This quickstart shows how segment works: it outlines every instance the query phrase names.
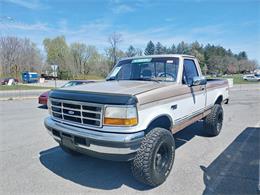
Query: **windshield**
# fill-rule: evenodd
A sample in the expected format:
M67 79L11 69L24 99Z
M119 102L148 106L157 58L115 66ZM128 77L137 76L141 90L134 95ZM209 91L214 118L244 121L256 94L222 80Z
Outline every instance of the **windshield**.
M107 78L107 80L145 80L164 81L175 82L177 77L179 63L179 59L178 58L170 57L164 57L162 58L142 58L123 60L118 63L113 69Z

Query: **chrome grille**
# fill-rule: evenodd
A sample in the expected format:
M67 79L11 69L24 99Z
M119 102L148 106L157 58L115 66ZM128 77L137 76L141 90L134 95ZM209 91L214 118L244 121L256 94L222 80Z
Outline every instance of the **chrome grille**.
M90 126L101 127L102 125L103 106L98 104L89 103L81 102L67 100L63 100L51 98L49 100L49 108L52 116L57 119L83 125Z

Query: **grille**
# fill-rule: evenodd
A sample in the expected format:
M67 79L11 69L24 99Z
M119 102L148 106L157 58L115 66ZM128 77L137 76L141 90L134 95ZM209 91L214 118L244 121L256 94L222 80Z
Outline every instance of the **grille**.
M50 101L50 108L49 108L53 117L57 119L70 122L84 125L89 126L101 127L102 125L102 117L103 109L102 105L95 104L89 103L72 101L56 99L51 98L49 101Z

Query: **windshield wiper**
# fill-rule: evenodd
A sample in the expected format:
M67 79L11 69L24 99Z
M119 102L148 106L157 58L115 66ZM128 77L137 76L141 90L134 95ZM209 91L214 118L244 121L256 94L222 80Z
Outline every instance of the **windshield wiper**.
M107 79L105 80L108 81L116 80L116 77L111 77Z
M136 80L149 81L153 81L159 83L160 83L160 81L155 79L149 78L136 78L138 79L133 79L131 80Z

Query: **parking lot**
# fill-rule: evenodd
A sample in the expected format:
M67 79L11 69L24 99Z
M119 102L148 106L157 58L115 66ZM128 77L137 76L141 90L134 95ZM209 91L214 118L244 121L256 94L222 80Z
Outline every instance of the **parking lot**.
M48 114L47 109L38 106L37 99L5 101L0 101L0 174L0 194L34 194L38 193L47 194L100 194L128 194L140 193L151 194L210 194L214 193L229 194L257 194L259 182L260 132L260 86L254 87L242 87L233 89L230 93L230 103L224 106L224 124L221 134L217 137L207 137L203 130L201 121L196 123L175 135L177 149L173 168L166 182L157 188L150 188L139 183L132 177L128 163L107 161L85 156L72 157L64 153L57 144L48 134L43 125L43 120Z

